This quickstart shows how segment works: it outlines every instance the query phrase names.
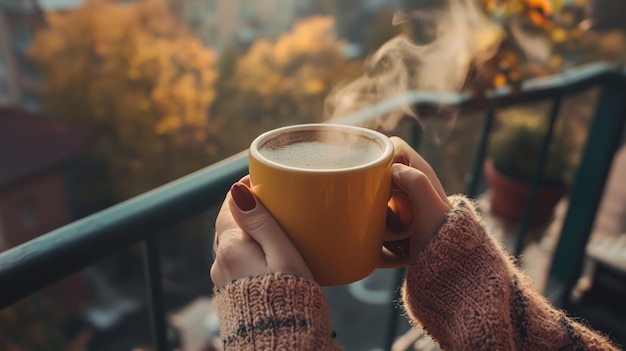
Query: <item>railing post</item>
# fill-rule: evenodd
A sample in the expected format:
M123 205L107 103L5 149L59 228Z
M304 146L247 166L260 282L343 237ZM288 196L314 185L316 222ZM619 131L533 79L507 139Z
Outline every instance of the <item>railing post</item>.
M404 279L406 272L406 268L395 268L393 274L394 276L392 284L393 292L393 298L390 304L389 319L387 326L384 343L383 350L387 351L391 351L397 333L398 325L398 320L400 315L398 305L392 302L399 301L401 297L401 289Z
M21 245L0 253L0 287L11 287L0 292L0 310L18 301L44 287L85 267L129 245L139 242L155 230L180 222L222 202L223 196L233 183L248 173L247 151L245 151L148 192L55 230Z
M149 311L150 324L154 347L156 351L169 351L169 344L167 336L167 331L165 317L165 311L163 298L162 279L158 241L157 237L152 237L142 241L142 251L144 271L145 276Z
M574 184L570 192L570 203L551 267L546 288L546 296L550 296L556 304L563 303L576 283L582 269L586 246L593 227L595 217L603 192L605 183L612 161L613 157L623 135L626 116L626 87L622 78L619 82L611 81L603 85L597 104L592 124L580 164L577 170Z
M537 191L542 178L549 154L549 148L551 143L555 125L559 113L561 102L561 95L554 98L550 116L549 126L541 146L540 154L537 163L537 167L534 174L531 185L530 192L526 200L516 240L515 249L515 257L519 257L523 250L523 244L526 232L530 223L532 211L535 204Z
M482 168L486 158L489 134L492 128L495 116L494 110L490 109L487 114L484 121L477 152L473 162L472 170L469 181L467 184L465 194L471 198L475 198L476 194L477 194Z

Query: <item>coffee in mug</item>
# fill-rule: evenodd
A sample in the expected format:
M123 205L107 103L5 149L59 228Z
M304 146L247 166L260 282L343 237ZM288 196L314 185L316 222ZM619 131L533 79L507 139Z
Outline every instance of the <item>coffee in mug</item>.
M268 160L285 166L304 169L344 169L364 165L379 159L383 152L383 146L377 141L364 136L343 131L329 129L327 130L312 130L287 132L269 140L259 147L259 153Z

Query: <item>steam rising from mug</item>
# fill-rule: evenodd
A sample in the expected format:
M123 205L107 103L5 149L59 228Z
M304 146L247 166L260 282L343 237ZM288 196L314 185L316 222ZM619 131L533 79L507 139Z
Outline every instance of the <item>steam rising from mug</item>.
M494 56L505 33L499 25L489 20L473 0L449 0L447 7L439 9L417 10L395 14L393 20L394 25L412 21L417 21L434 32L434 40L421 44L414 41L402 34L388 41L365 61L365 74L353 81L340 83L334 87L325 100L325 118L334 119L368 107L385 100L399 97L411 90L428 91L434 93L449 93L458 91L462 88L472 64L478 66ZM457 111L449 107L437 106L429 111L430 116L419 114L407 102L399 109L378 118L377 125L388 131L394 129L401 118L406 115L414 117L435 142L440 142L447 137L456 119ZM431 123L431 117L435 117L438 123Z

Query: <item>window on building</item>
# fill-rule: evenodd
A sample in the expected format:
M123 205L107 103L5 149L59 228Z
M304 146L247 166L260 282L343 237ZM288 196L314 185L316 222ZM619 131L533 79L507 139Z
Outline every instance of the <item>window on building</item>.
M36 223L35 198L30 196L23 199L21 203L22 220L26 227L33 227Z

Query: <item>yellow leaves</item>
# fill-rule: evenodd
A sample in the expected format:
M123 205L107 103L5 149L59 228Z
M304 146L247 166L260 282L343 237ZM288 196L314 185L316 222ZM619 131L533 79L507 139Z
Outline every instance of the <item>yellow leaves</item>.
M505 35L504 32L500 26L490 25L481 26L481 31L475 31L473 36L471 45L473 58L480 58L479 61L483 62L492 57L493 57L501 42Z
M550 61L549 66L552 71L557 71L562 67L563 63L563 57L560 55L555 55L551 57Z
M136 169L138 173L129 178L127 184L117 183L122 197L147 189L137 188L159 185L145 179L171 179L180 175L164 165L162 170L154 171L162 161L163 154L194 150L195 154L203 153L204 146L196 144L205 142L210 121L209 109L216 96L214 85L218 75L215 54L187 31L170 12L168 1L162 0L146 0L134 2L87 0L80 8L60 14L48 14L48 27L37 32L31 55L44 70L46 108L55 115L72 117L103 131L110 147L98 149L99 154L105 159L114 177L129 177L129 173Z
M521 1L512 1L510 6L510 10L508 11L515 13L523 13L525 10L525 4Z
M526 114L510 114L510 116L507 116L506 125L511 128L517 129L521 129L530 131L539 130L544 130L546 127L545 119L536 117L530 118L530 116Z
M158 37L175 37L180 34L181 34L182 28L177 22L175 17L170 12L169 4L165 1L161 0L144 0L136 3L132 8L134 20L141 23L148 33L149 32Z
M337 43L337 38L333 30L335 22L334 18L326 16L314 16L296 23L292 31L280 37L275 45L274 54L274 60L279 64L285 64L298 55L313 55L327 49L327 43Z
M498 1L496 0L483 0L483 4L485 8L485 9L488 13L492 13L495 12L498 7Z
M562 71L564 67L577 65L599 60L611 60L621 56L626 52L626 40L619 40L615 43L616 51L602 45L600 38L608 38L607 32L595 37L594 31L590 31L592 20L584 18L586 0L481 0L482 7L492 20L503 24L507 36L498 48L494 60L487 61L483 67L485 74L481 77L476 78L476 90L509 85L515 88L526 79L545 76Z
M573 13L569 12L568 12L561 14L563 24L568 27L571 27L576 25L575 20L576 22L576 18L575 18Z
M565 4L565 1L563 0L552 0L552 1L555 11L561 11Z
M328 71L332 72L331 77L338 75L334 70L343 68L346 62L341 56L345 43L337 38L333 31L334 21L333 17L315 16L303 20L295 24L292 31L280 36L275 43L262 39L254 43L247 54L239 61L233 83L239 90L254 93L266 97L278 96L287 94L322 95L328 88L331 83L327 81Z
M550 34L551 38L554 43L561 43L565 41L568 37L568 34L566 30L558 27L551 30Z
M306 82L304 86L304 90L306 94L313 95L317 95L322 94L325 90L326 88L324 82L323 82L319 79L311 79Z
M159 134L165 134L176 130L181 127L182 123L181 119L176 116L170 115L165 117L155 125L155 131Z

